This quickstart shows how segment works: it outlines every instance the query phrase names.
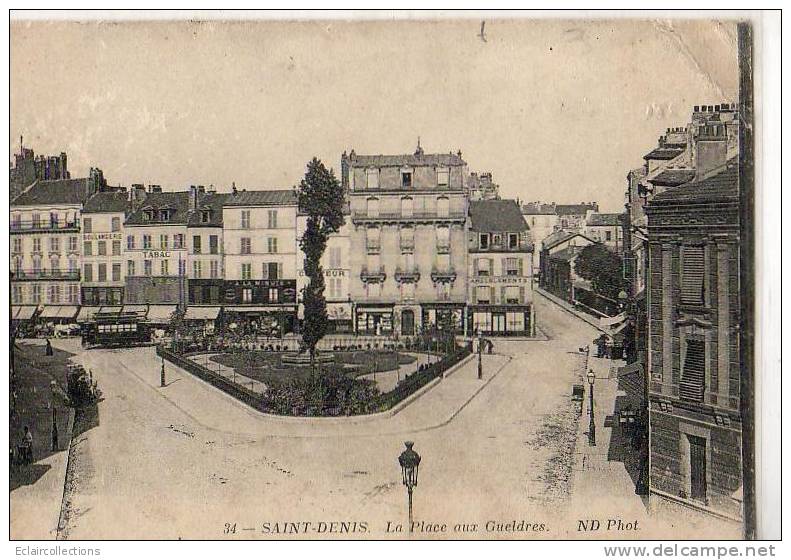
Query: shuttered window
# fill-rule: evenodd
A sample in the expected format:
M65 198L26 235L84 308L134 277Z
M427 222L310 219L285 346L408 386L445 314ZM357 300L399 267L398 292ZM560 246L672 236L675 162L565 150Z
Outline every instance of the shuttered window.
M685 246L682 251L682 262L681 295L682 303L693 305L704 305L704 273L705 269L704 262L704 248L697 246Z
M693 402L702 403L704 398L705 380L705 349L703 340L687 340L687 346L683 369L679 386L680 399Z

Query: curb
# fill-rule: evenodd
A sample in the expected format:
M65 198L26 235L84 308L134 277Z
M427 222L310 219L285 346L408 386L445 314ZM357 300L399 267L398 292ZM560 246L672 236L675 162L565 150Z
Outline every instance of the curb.
M67 491L67 479L72 457L72 440L73 430L76 414L76 410L69 406L69 418L67 426L67 431L68 447L66 450L67 458L64 463L63 478L63 488L61 500L61 504L55 529L55 540L62 540L62 532L65 527L65 522Z
M582 313L573 308L570 304L551 294L540 288L535 288L535 292L565 311L588 324L604 334L608 334L600 325L585 314Z

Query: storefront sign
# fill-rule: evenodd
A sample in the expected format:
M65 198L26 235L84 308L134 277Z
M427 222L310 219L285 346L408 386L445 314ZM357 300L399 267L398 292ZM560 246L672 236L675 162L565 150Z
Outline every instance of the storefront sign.
M528 277L510 276L474 276L469 279L472 284L496 284L500 283L511 284L528 284L532 280Z
M95 233L83 233L83 240L87 241L100 240L116 240L120 241L122 238L122 234L119 232L106 232L104 233L99 232Z
M324 269L323 273L325 277L346 277L346 269ZM300 278L306 276L304 270L299 270L298 275Z
M144 250L142 252L145 259L166 259L171 257L171 251L153 250Z

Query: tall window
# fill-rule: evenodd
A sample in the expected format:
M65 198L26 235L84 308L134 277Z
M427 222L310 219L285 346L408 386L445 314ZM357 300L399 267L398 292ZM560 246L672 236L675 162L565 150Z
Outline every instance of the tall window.
M682 400L702 403L704 399L705 381L705 345L703 340L697 339L687 339L686 344L686 349L681 377L679 384L679 394Z
M32 260L33 272L38 274L41 270L42 265L41 258L41 257L37 255L35 256L34 256Z
M402 188L411 188L413 183L412 178L412 171L401 171L401 184Z
M121 227L120 226L120 217L114 217L112 218L111 219L111 230L112 232L116 232L120 231Z
M274 280L278 279L282 277L282 263L272 262L262 263L262 275L263 279L267 279Z
M41 227L41 219L40 214L36 213L32 213L32 227L33 229L37 229ZM89 230L85 230L83 231L87 231Z
M405 252L410 252L414 251L414 228L409 226L405 226L400 229L400 245L402 253Z
M269 237L267 240L268 253L278 253L278 242L277 244L278 239L275 237Z
M369 254L375 254L379 253L380 249L380 233L379 228L375 227L368 227L366 230L366 244L367 250Z
M520 304L520 290L518 286L505 286L505 304Z
M107 265L104 263L100 263L99 265L98 263L97 276L97 281L100 282L106 282L107 280Z
M437 297L439 301L446 301L450 299L451 291L451 284L448 282L439 282L437 285Z
M79 286L74 284L68 286L68 302L74 304L79 303Z
M152 261L148 259L147 259L145 260L144 261L144 276L148 277L152 276Z
M268 218L268 228L273 229L278 227L278 214L277 210L268 210L267 214Z
M127 263L127 276L131 277L135 276L135 262L132 260L128 260Z
M173 244L173 248L176 249L183 249L184 247L184 234L174 234Z
M218 236L216 235L211 235L209 236L210 254L214 255L218 254Z
M32 252L35 253L40 253L42 252L41 247L41 239L37 237L33 238L33 243Z
M508 236L508 245L509 249L517 249L518 247L518 234L514 233L509 233Z
M488 304L492 303L492 290L490 286L477 286L475 291L476 299L476 303L481 304Z
M164 234L163 234L161 235L160 236L160 248L164 250L168 249L168 235Z
M242 210L241 213L241 228L245 229L249 229L251 227L250 216L250 211L248 210Z
M445 168L438 168L437 171L437 186L442 187L447 187L449 184L449 169Z
M193 237L193 253L196 254L201 254L202 250L201 241L201 237L200 235L196 235L194 236Z
M477 267L476 268L478 276L491 276L491 260L488 258L476 258Z
M402 282L400 286L401 296L402 300L407 301L413 301L415 298L415 284L411 282Z
M117 240L113 240L115 241L112 241L112 255L115 256L119 256L121 253L121 241Z
M82 224L84 233L91 233L92 231L92 219L87 217L83 216Z
M330 260L329 264L330 269L337 269L341 268L341 247L330 247Z
M504 258L505 264L505 269L504 273L508 276L521 276L521 263L519 258Z
M115 282L119 282L121 279L121 264L119 263L113 263L112 266L112 281Z
M74 258L69 258L68 262L69 272L74 273L79 272L79 263L78 259Z
M368 218L375 218L379 216L379 200L372 197L367 199L366 204L366 210Z
M143 235L143 248L146 249L151 249L151 235L147 234Z
M60 247L59 238L55 237L51 237L49 241L50 241L50 251L55 253L59 253L60 251Z
M449 213L449 199L445 196L437 198L437 213L438 217L448 217Z
M78 246L79 240L77 236L70 236L69 238L68 251L73 253L78 251Z
M12 285L12 303L18 304L23 303L24 299L24 295L23 286L19 285Z
M97 254L100 256L106 256L107 252L106 241L98 241L97 244Z
M86 282L92 282L93 280L93 269L92 264L88 263L86 263L85 265L84 263L83 274L83 280Z
M480 249L488 249L489 247L489 234L483 233L479 235L479 245Z
M704 292L705 287L704 274L705 269L704 260L704 248L700 246L683 246L682 251L681 296L682 303L690 305L703 305L705 301Z
M83 245L83 255L86 256L92 256L93 253L92 248L92 242L90 241L85 241Z
M250 280L251 278L251 264L249 263L242 263L241 266L241 279L244 280Z
M253 299L253 290L250 288L244 288L242 291L242 302L245 303L251 303Z
M135 248L135 239L134 235L128 235L127 238L127 250L134 250Z
M218 278L219 276L219 265L218 261L214 260L210 262L210 277L214 279Z
M445 226L439 226L436 228L437 244L437 251L440 253L446 253L450 251L449 227Z
M367 169L366 172L366 185L368 189L379 189L379 173L378 169Z
M59 270L59 264L60 260L58 256L54 255L50 257L50 269L54 272Z
M186 276L186 260L180 258L178 261L178 275L181 276Z
M405 197L401 199L401 216L406 218L413 217L413 199L410 197Z
M41 303L41 285L35 282L31 287L31 297L32 303L37 303L35 304Z
M169 261L165 259L163 259L160 264L160 272L161 276L168 276L169 274Z
M193 261L193 278L198 279L202 278L202 265L201 261Z
M251 239L248 237L241 237L240 240L240 254L251 254Z

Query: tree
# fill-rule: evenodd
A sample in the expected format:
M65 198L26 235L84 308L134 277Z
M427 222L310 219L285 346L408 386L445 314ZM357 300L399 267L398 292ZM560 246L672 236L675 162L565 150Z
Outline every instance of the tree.
M298 203L300 212L307 215L306 229L300 241L300 247L305 256L304 269L310 283L302 289L304 312L304 321L302 331L302 346L310 352L311 370L315 376L315 362L316 346L326 333L328 324L326 301L324 296L325 286L323 270L320 262L330 235L337 232L346 223L343 215L344 199L343 188L331 169L327 169L321 161L314 157L307 165L307 171L298 188Z
M620 291L626 289L626 282L623 277L621 257L601 244L596 243L583 248L575 261L574 268L575 273L582 278L591 282L592 290L598 294L617 301Z

